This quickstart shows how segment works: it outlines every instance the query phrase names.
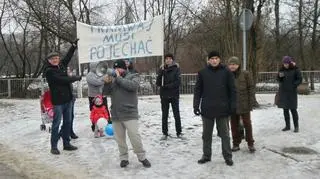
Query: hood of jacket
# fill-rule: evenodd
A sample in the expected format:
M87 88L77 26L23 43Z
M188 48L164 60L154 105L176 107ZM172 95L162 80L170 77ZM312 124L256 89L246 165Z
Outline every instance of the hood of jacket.
M96 73L97 67L99 63L100 62L92 62L89 64L90 70L90 72Z

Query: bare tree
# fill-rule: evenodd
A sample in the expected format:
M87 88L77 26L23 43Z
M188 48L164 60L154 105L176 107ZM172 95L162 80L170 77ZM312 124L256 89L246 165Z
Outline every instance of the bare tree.
M7 14L8 1L4 0L2 6L0 18L0 35L3 42L3 46L8 55L10 60L12 63L14 67L15 73L17 75L19 75L19 68L17 64L14 59L14 55L11 52L12 49L10 47L7 42L7 38L6 40L5 35L3 32L3 28L2 27L6 24L11 22L7 20L10 18L11 17L6 17L8 18L6 21L4 15L6 12Z

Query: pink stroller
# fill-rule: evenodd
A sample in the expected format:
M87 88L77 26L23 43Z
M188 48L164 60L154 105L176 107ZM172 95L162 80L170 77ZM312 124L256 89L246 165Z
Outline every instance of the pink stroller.
M50 133L51 131L51 124L53 120L53 114L54 114L53 110L53 106L51 100L51 95L49 89L47 92L46 90L42 96L40 96L40 104L41 114L42 124L40 125L40 129L41 131L45 131L47 128ZM49 125L48 127L46 126Z

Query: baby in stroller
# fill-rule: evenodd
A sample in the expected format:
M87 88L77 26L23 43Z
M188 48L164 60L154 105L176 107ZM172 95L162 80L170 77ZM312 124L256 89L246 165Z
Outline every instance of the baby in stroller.
M51 101L51 95L49 90L46 90L43 95L40 96L40 104L41 114L42 124L40 126L40 130L41 130L45 131L47 128L47 124L51 124L52 123L53 119L53 113L54 115L53 109L53 105ZM48 127L48 131L51 132L51 125Z
M108 125L106 124L111 123L110 116L106 106L105 106L103 102L103 98L101 95L97 95L93 100L93 104L94 104L90 114L90 119L92 123L92 126L91 126L93 133L94 131L94 137L96 138L105 136L104 135L104 128Z

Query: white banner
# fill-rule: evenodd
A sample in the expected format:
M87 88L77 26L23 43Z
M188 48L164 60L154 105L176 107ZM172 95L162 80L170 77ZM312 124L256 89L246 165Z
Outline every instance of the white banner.
M162 16L157 16L152 19L148 21L116 26L94 26L88 25L77 21L77 38L79 38L78 45L79 63L85 63L97 61L110 60L136 57L159 56L163 56L163 47L164 35L163 20Z

